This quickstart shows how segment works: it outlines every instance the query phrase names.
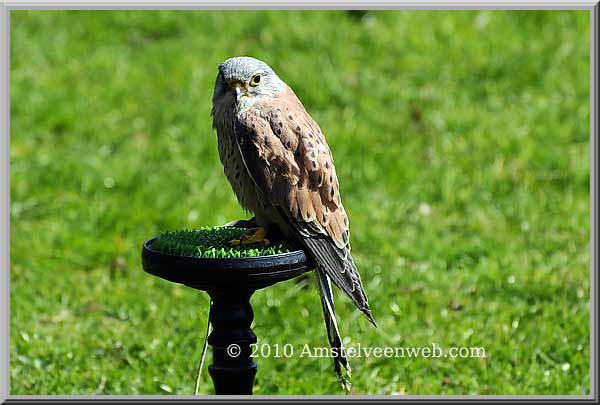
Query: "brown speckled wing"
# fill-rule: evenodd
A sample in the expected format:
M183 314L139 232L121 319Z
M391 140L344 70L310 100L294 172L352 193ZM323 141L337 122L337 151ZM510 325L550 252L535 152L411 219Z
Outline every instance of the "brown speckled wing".
M357 306L372 320L358 272L350 255L348 218L342 205L336 172L330 149L318 125L309 115L290 88L276 98L258 102L240 115L235 128L235 137L246 167L260 192L289 219L290 224L299 234L320 268L328 274L337 286L346 292Z
M267 195L272 203L285 209L291 217L308 225L309 231L330 236L339 248L348 246L348 220L341 202L339 191L339 185L331 152L319 127L306 111L293 92L290 90L276 99L259 102L243 114L241 123L244 128L236 128L245 136L236 136L244 155L248 157L245 162L252 176L262 192ZM252 154L257 154L257 160ZM244 146L244 142L251 143Z

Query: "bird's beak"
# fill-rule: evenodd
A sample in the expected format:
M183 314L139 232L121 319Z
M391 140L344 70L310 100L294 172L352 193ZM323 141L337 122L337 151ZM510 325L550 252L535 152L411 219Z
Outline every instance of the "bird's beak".
M243 92L242 93L242 89L241 85L237 84L239 85L235 85L234 88L236 96L236 99L239 99L241 96Z
M242 96L247 95L247 89L245 88L243 83L239 82L236 81L231 84L231 88L234 90L236 98L239 101Z

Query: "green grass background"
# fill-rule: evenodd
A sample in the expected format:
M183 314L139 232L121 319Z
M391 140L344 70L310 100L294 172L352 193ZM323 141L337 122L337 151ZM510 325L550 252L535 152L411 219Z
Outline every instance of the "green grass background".
M372 328L346 298L338 294L337 307L341 332L349 346L472 346L486 348L486 359L367 358L353 359L353 394L589 394L589 12L555 11L370 12L364 15L343 12L69 11L12 11L11 18L11 324L10 388L12 394L191 394L209 305L205 294L149 276L140 269L141 242L165 230L214 225L245 217L223 175L209 114L217 65L230 56L247 54L266 60L295 91L323 129L334 155L344 203L350 218L353 253L380 328ZM315 282L310 278L278 284L253 295L254 329L261 343L321 346L328 346ZM260 357L255 394L342 394L328 359ZM212 393L209 375L204 373L201 392Z

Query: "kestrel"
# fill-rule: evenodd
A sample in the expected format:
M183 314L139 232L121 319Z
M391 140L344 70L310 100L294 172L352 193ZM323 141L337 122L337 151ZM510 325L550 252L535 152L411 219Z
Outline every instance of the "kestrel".
M275 232L300 243L316 265L317 278L329 339L334 357L334 368L343 386L350 386L342 373L342 366L350 376L351 371L344 352L335 317L330 279L341 289L375 326L359 274L350 253L348 218L342 205L338 180L331 151L319 126L311 117L293 91L265 62L249 57L234 57L223 62L219 67L214 89L212 115L213 125L217 132L219 153L226 175L243 209L253 212L259 228L251 229L242 240L232 243L251 243L263 241L266 235Z

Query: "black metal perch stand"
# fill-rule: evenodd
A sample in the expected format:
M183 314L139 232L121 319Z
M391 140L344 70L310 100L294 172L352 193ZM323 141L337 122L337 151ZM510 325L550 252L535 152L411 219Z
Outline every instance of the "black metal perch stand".
M251 356L251 345L258 341L250 326L254 315L249 299L255 291L298 276L311 269L305 253L301 250L277 255L236 259L209 259L169 255L152 250L152 243L157 239L155 237L145 241L142 252L142 263L144 271L172 282L179 283L208 293L212 299L209 320L214 328L207 341L213 350L213 363L208 368L214 385L215 393L219 395L251 395L257 367Z

